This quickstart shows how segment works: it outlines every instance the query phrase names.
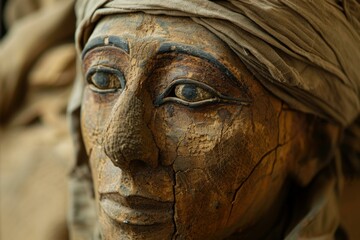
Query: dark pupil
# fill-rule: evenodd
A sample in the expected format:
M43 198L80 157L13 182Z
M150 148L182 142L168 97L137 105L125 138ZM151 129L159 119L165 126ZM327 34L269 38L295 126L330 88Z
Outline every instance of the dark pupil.
M185 99L192 100L196 99L197 95L197 87L193 84L185 84L183 88L181 93Z
M108 87L109 83L109 77L107 73L101 72L98 72L94 73L94 74L92 78L95 85L100 88L104 88Z

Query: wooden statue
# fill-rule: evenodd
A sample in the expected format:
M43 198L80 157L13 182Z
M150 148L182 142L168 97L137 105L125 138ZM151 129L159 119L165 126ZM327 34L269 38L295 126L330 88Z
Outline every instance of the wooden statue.
M81 109L81 123L82 135L90 165L96 203L100 233L104 239L283 239L291 228L295 203L301 198L296 189L304 189L332 159L332 147L338 143L339 127L302 112L293 110L262 86L227 45L208 30L188 18L151 15L137 13L108 16L99 21L86 43L82 53L82 71L86 82Z

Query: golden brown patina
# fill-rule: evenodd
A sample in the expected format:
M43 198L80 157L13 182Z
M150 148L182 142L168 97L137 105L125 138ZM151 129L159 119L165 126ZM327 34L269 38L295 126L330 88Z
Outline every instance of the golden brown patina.
M284 103L265 90L245 68L234 53L219 39L203 27L186 18L132 14L106 17L98 23L84 49L83 56L83 73L86 83L81 112L81 125L83 137L91 168L101 234L104 239L222 239L231 235L236 238L261 239L267 236L283 238L288 206L286 202L291 184L306 186L323 167L331 154L331 147L337 138L337 127L321 123L313 117L288 109ZM317 138L320 134L324 140L320 143Z

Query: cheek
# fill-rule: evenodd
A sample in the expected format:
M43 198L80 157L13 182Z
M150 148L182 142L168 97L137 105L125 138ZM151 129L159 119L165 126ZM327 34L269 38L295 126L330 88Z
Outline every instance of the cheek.
M260 160L276 147L278 134L277 119L274 109L269 110L269 115L262 119L253 119L254 109L246 108L242 109L238 106L227 106L210 108L203 112L199 109L191 110L174 105L166 105L156 112L154 128L157 132L155 139L160 150L163 163L172 164L175 174L175 218L178 232L185 235L206 237L210 233L218 237L223 237L229 232L234 231L242 215L238 215L236 220L232 221L232 207L236 201L238 192L242 185L249 179ZM248 191L243 200L249 201L251 195ZM256 182L264 176L255 174ZM268 160L268 165L274 161ZM241 212L237 210L237 214Z
M119 94L111 94L103 95L95 93L90 90L87 87L84 92L84 95L81 108L81 129L85 146L88 154L95 145L101 145L103 133L105 130L107 120L111 113L112 108Z
M161 152L161 157L164 163L172 164L175 174L175 184L174 188L175 200L175 214L174 218L177 226L177 232L184 238L194 236L207 238L209 231L214 234L214 225L208 224L212 222L216 223L225 216L231 202L227 201L226 194L219 184L219 180L222 174L218 171L212 171L222 164L217 162L220 160L226 162L226 156L222 155L224 159L219 159L221 152L221 142L223 136L230 126L230 120L223 120L216 111L199 112L202 110L196 109L192 110L176 105L169 104L162 107L157 113L155 129L163 135L157 134L158 138L157 144ZM227 109L223 109L230 115Z

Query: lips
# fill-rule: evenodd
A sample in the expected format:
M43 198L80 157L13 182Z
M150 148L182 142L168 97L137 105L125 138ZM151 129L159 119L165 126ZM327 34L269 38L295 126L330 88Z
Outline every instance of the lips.
M172 207L173 203L169 202L162 202L151 199L138 196L134 196L124 197L116 193L109 193L107 194L102 194L100 202L101 207L108 216L113 220L119 223L124 224L142 226L148 226L161 224L168 223L172 221L173 211Z

